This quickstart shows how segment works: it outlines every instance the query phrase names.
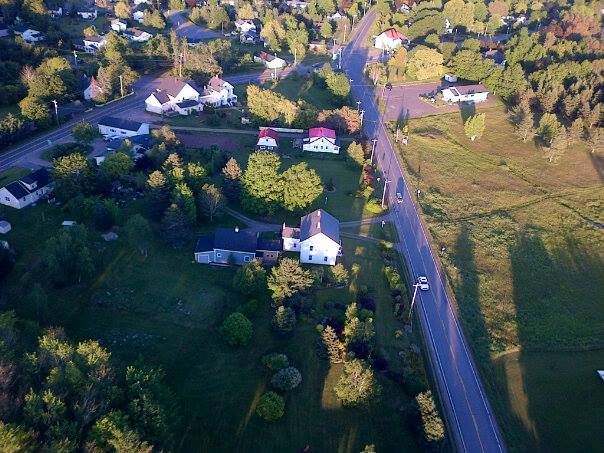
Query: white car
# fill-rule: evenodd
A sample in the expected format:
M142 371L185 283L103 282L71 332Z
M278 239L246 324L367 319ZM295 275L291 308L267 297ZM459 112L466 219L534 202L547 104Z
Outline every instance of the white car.
M403 202L403 196L401 192L397 192L396 195L397 203L399 203L399 204Z
M424 276L419 276L417 279L417 283L422 291L427 291L429 290L429 286L427 278Z

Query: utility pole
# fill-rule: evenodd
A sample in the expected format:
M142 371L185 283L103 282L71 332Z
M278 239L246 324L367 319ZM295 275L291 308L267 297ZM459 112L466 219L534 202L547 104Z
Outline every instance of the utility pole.
M73 55L74 53L74 61L75 67L77 70L78 65L77 60L77 52L74 48Z
M55 110L55 114L57 125L59 124L58 109L58 104L57 100L53 100L52 102L53 102Z
M373 163L373 158L375 150L377 139L378 138L375 138L371 141L373 142L371 155L370 162L372 165Z
M409 315L408 319L410 323L411 327L411 331L412 329L412 312L418 289L419 285L420 284L416 283L413 286L415 287L410 307Z
M294 66L297 65L297 48L294 47Z
M363 120L365 111L363 110L361 110L360 113L360 126L361 128L363 124Z
M357 101L356 104L357 102L357 110L360 111L360 107L361 101Z
M121 97L124 97L123 80L123 76L121 75L119 75L120 83L120 89Z
M179 78L182 78L182 67L183 63L184 55L185 54L181 53L179 55Z
M385 209L385 197L387 184L388 184L392 181L386 178L385 177L384 184L383 193L381 207L382 205L382 209Z
M341 47L338 52L339 58L338 65L338 69L341 70L342 68L342 47Z
M344 23L344 30L343 43L346 43L346 39L347 25L348 24Z

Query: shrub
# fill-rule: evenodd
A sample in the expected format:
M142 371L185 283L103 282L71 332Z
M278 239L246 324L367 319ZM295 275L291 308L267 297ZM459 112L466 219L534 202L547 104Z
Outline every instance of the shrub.
M367 211L373 214L381 214L384 210L381 205L380 201L376 199L371 199L366 203L365 208Z
M384 266L384 273L388 281L390 289L394 291L395 290L402 290L402 282L401 277L398 271L394 267L390 266Z
M268 354L262 357L262 363L268 368L273 371L277 371L289 366L289 362L288 358L285 354L281 353L271 353L273 354Z
M273 375L271 380L271 384L276 390L286 391L294 389L299 386L302 380L301 374L297 368L289 366L289 367L283 368Z
M238 311L244 315L248 318L252 318L257 314L259 306L258 301L254 299L251 299L241 305Z
M284 398L275 392L270 391L262 395L256 409L256 414L266 421L272 422L281 418L284 414L285 402Z
M295 328L296 324L296 317L295 313L293 309L288 307L281 306L277 308L277 309L273 318L272 323L273 327L278 331L284 333L291 332Z
M221 329L221 333L229 344L235 346L247 344L251 338L252 334L252 323L246 316L239 312L235 312L228 316L223 323Z
M424 436L425 441L430 445L438 444L444 440L445 434L445 430L443 422L438 412L430 391L428 391L421 393L416 396L416 402L421 417Z

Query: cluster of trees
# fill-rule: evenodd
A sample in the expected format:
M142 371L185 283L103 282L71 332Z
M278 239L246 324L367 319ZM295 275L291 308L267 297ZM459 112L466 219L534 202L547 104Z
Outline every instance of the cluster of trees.
M281 172L281 159L276 153L265 151L257 151L250 155L247 166L241 178L241 203L246 210L258 214L272 214L281 208L290 211L301 211L309 207L323 193L323 187L319 176L314 169L308 167L307 163L303 162L296 164Z
M284 415L286 392L290 391L298 387L302 381L302 376L299 370L295 367L290 365L290 361L286 355L281 353L272 353L262 357L262 362L273 374L269 384L274 390L264 393L260 398L256 407L256 411L257 415L266 421L273 422L279 419Z
M158 449L170 450L174 445L174 434L178 421L177 409L171 390L163 383L163 372L140 364L130 365L124 369L116 366L109 352L96 341L88 340L75 343L69 340L61 328L52 328L42 331L34 345L29 344L28 337L38 329L29 322L17 319L14 312L0 313L0 402L0 451L30 453L37 451L107 451L141 453L149 453Z

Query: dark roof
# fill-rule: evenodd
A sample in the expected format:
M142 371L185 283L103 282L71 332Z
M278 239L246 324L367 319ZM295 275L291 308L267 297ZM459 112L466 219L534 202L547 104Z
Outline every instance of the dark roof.
M493 60L496 64L503 64L505 60L505 56L503 52L497 49L491 49L493 50L489 50L484 53L485 58Z
M24 197L32 192L48 185L50 181L50 176L48 170L45 168L41 168L20 179L9 184L5 187L15 198L20 199ZM30 186L34 183L38 183L35 189L31 190L26 186Z
M300 228L283 226L282 233L282 237L285 238L290 238L299 239L300 237Z
M322 209L319 209L301 218L300 236L300 240L303 241L320 233L322 233L334 241L339 243L339 221Z
M257 242L257 250L268 251L281 251L283 247L282 246L282 241L279 239L263 239L259 238Z
M183 108L195 106L199 104L199 102L194 100L184 100L184 101L177 103L177 106L181 108Z
M152 93L158 101L162 104L164 104L170 101L170 98L167 92L163 90L159 90Z
M119 149L125 140L129 140L133 145L137 145L145 149L150 149L150 135L148 134L139 135L130 137L120 137L109 141L106 146L108 150L115 150Z
M459 86L453 87L460 93L458 94L462 94L481 93L488 92L487 88L482 84L474 84L476 85L471 85Z
M214 248L217 249L245 252L255 253L258 240L257 237L257 233L251 230L247 229L236 231L235 229L227 228L218 228L214 234Z
M99 120L98 124L111 127L133 131L138 131L140 127L141 127L143 123L126 119L118 118L110 116L105 116Z
M195 253L197 253L213 251L214 247L214 235L209 235L207 236L203 236L198 239L195 250Z
M223 87L226 82L220 78L216 76L214 76L209 80L208 85L212 90L219 92L221 91Z
M175 77L166 77L159 80L160 81L158 89L164 91L168 94L172 96L177 96L186 84L190 85L193 88L200 93L202 91L197 85L194 81L190 80L183 81Z

